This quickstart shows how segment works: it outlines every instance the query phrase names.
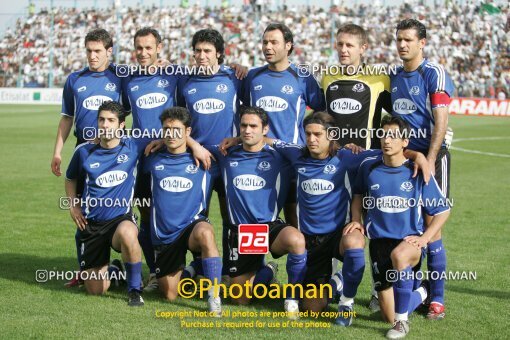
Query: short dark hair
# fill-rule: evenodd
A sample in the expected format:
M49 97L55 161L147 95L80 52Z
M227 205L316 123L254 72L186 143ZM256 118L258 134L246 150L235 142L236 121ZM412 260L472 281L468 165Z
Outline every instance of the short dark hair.
M425 25L423 24L419 21L415 19L407 19L400 21L398 25L397 26L396 31L397 35L399 30L405 30L412 29L416 30L417 35L419 39L419 40L424 39L426 38L427 34Z
M112 47L113 47L113 41L111 36L106 30L99 28L100 29L95 29L87 33L86 37L85 38L85 45L90 41L98 42L102 42L106 50L107 50Z
M258 107L250 106L242 106L240 110L240 118L241 120L242 116L248 114L252 114L256 115L261 119L263 128L269 124L269 121L268 116L264 109Z
M333 117L328 112L322 111L314 112L306 117L303 122L303 128L306 129L306 126L310 124L318 124L323 126L326 131L330 128L335 126L335 121ZM337 140L330 139L330 146L328 152L330 156L334 156L337 152L340 147L336 141ZM311 156L307 147L304 151L305 156Z
M214 45L217 53L220 53L220 57L218 59L218 64L223 64L225 55L224 54L225 47L224 46L224 40L221 34L217 30L211 29L203 29L198 31L193 35L192 42L192 48L195 49L196 44L202 42L206 42Z
M339 27L336 34L337 36L341 33L354 35L358 37L359 38L362 45L368 43L367 33L365 29L362 27L358 25L351 23L347 23Z
M140 29L135 33L135 34L133 42L135 45L137 37L142 37L150 35L153 35L156 40L157 45L159 45L162 41L162 40L161 36L157 30L151 27L145 27Z
M383 127L389 125L394 125L398 126L399 133L398 136L402 139L409 139L410 135L410 125L404 120L400 117L391 115L392 114L387 114L389 115L384 116L381 121L381 128L385 128Z
M166 120L170 119L171 120L175 120L179 121L187 128L191 126L191 116L189 112L186 108L180 107L170 107L172 108L168 108L163 111L159 118L160 118L161 124L163 124Z
M119 120L119 123L124 122L126 117L129 115L129 112L125 110L121 104L117 102L113 101L106 101L101 104L101 105L98 110L98 118L101 111L109 111L116 114Z
M284 38L284 42L286 43L290 42L291 43L291 47L288 53L289 56L292 53L294 45L293 39L293 35L291 31L286 25L282 24L283 23L275 22L277 23L272 23L267 26L264 32L264 34L269 31L280 30L282 33Z

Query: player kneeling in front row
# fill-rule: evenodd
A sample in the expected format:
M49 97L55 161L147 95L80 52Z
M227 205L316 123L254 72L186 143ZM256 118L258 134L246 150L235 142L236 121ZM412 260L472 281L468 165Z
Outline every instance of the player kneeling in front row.
M424 285L413 291L414 278L413 267L418 268L428 242L442 227L448 218L450 209L433 176L426 185L422 173L413 179L413 169L402 153L409 142L408 136L409 130L408 124L398 117L386 116L381 124L386 136L380 140L383 153L383 157L367 160L360 167L353 191L352 214L353 221L351 225L357 227L361 226L362 196L367 210L365 221L366 232L370 242L370 255L374 268L373 272L375 285L378 292L382 315L385 320L390 322L394 320L393 328L386 333L387 338L394 339L405 337L409 331L408 315L414 311L427 297L428 291ZM422 212L432 217L431 223L424 233Z
M137 161L141 151L130 138L118 138L118 131L124 128L126 115L120 103L110 101L102 104L98 111L98 126L101 132L99 144L89 143L80 144L75 150L66 174L65 188L67 196L72 200L71 217L81 231L80 238L81 265L90 279L85 280L85 287L89 294L100 295L108 290L110 283L106 272L110 257L110 247L122 254L122 259L126 267L129 301L129 306L142 306L144 302L141 296L141 249L137 239L138 230L133 217L131 205ZM75 204L77 188L77 180L81 174L86 178L83 196L84 203L80 206Z
M208 147L218 160L223 175L226 191L228 209L231 225L229 229L228 238L230 255L229 264L229 274L232 278L231 283L243 285L247 282L252 283L255 287L259 284L268 284L275 275L275 269L264 265L264 255L250 254L238 254L238 225L243 224L269 224L269 249L275 259L288 253L286 266L288 277L288 283L295 286L301 284L306 271L306 263L307 255L303 234L296 228L278 218L281 209L279 196L282 188L282 177L287 175L284 170L288 163L273 147L264 144L264 136L269 132L268 115L263 109L256 107L246 107L241 110L240 119L240 139L242 144L231 147L226 156L222 155L218 146ZM290 318L294 319L299 316L297 289L288 288L285 294L284 308ZM241 296L233 301L241 304L247 304L250 300L250 292L243 289Z
M168 300L176 299L178 292L178 286L185 263L186 253L188 249L201 258L205 278L220 284L222 266L215 240L213 228L204 214L211 178L209 172L196 165L192 154L187 151L186 140L191 132L191 117L186 108L175 107L164 110L160 118L163 128L165 148L149 157L143 170L150 173L152 190L151 229L151 236L155 251L156 276L158 280L160 290ZM214 296L215 290L210 288L208 302L209 310L217 317L221 316L221 300L219 296Z

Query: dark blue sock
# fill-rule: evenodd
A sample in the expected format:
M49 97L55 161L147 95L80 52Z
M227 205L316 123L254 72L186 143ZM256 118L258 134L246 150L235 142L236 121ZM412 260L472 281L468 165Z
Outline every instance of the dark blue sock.
M154 252L151 239L150 230L150 226L148 222L142 221L140 225L140 230L138 236L138 240L143 252L147 266L148 266L151 274L155 273L155 263Z
M413 281L411 278L412 270L410 266L399 272L397 280L393 285L394 291L395 309L395 313L402 314L408 313L409 308L412 294Z
M140 291L141 291L140 286L141 288L141 279L142 263L140 262L134 263L130 263L126 262L125 264L126 270L126 276L128 287L128 292L135 290Z
M355 249L349 249L345 251L343 257L344 257L342 271L343 278L344 280L343 295L348 298L354 298L357 292L358 287L362 279L365 266L364 248L357 248Z
M228 238L228 234L229 224L227 221L223 221L222 228L222 258L223 264L225 264L229 263L229 259L230 253L229 255ZM229 269L227 265L224 265L222 269L222 275L229 275Z
M80 231L77 227L75 235L75 243L76 247L78 264L81 272L82 269L83 270L81 262L82 262L81 259L80 243L81 235Z
M292 254L290 252L287 256L286 268L288 276L288 283L293 285L297 284L301 284L303 280L306 273L307 251L302 254ZM298 299L292 293L298 292L298 289L292 289L288 286L286 295L287 299Z
M422 302L422 297L420 293L416 291L413 291L409 302L408 313L411 314L423 301Z
M265 266L263 266L257 271L253 281L253 286L260 284L262 284L267 285L273 278L273 272L269 267Z
M202 264L202 258L193 254L193 259L190 263L189 266L193 267L193 268L195 271L195 275L204 275L204 272ZM181 275L181 279L190 278L191 278L188 271L183 271Z
M202 265L205 278L210 280L213 285L216 283L219 284L221 283L222 263L220 257L212 257L208 258L202 258ZM215 292L212 288L209 292L210 297Z
M119 272L120 274L119 268L118 268L115 266L109 265L107 269L109 275L107 276L111 279L112 278L119 278Z
M445 282L444 277L446 269L446 253L441 239L429 244L427 254L427 264L429 272L436 272L430 278L440 278L436 280L430 279L431 294L431 302L438 302L444 305L444 288Z

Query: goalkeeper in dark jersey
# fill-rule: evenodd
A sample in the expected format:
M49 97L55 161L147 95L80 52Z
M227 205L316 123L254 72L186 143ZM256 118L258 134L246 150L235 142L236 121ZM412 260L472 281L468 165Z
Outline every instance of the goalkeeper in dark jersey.
M345 24L338 29L336 39L336 47L340 64L329 67L327 72L322 79L321 86L325 94L328 111L335 119L339 134L335 136L341 145L353 143L366 148L379 148L379 141L371 129L379 128L383 107L387 112L391 112L391 101L389 89L390 81L387 70L383 70L381 66L369 66L362 63L362 58L367 48L367 32L361 27L354 24Z

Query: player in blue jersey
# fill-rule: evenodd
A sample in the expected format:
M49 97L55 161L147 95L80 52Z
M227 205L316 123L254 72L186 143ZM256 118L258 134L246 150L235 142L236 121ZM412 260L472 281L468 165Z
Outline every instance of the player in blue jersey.
M433 176L427 185L422 174L413 177L412 164L404 157L404 150L409 144L409 126L403 119L393 116L386 116L381 123L385 133L381 141L383 156L365 161L360 167L353 191L354 195L352 206L352 223L346 227L361 228L361 216L363 207L367 211L364 221L365 231L370 241L370 255L373 266L373 275L384 321L394 322L393 327L386 334L387 338L394 339L405 337L409 331L408 317L429 295L426 283L415 290L413 270L417 271L427 245L436 233L440 231L448 218L450 207ZM424 228L424 213L432 217L430 223Z
M202 265L205 278L220 283L222 265L216 245L213 228L204 214L206 207L207 190L209 186L210 176L208 172L202 168L196 166L193 156L187 151L186 138L191 132L191 116L185 108L176 107L164 110L160 118L164 133L166 134L165 141L166 148L159 152L150 156L145 164L145 171L149 172L151 176L152 197L151 220L151 235L155 253L156 275L158 279L160 289L168 300L174 300L178 293L178 285L185 262L187 249L201 257ZM218 296L214 297L212 288L209 292L208 306L210 312L217 316L221 316L221 301Z
M88 293L96 295L106 292L111 282L105 276L110 257L110 247L121 253L126 267L129 301L129 306L142 306L144 302L141 296L141 250L137 238L137 229L131 209L133 195L136 169L141 149L132 139L118 138L118 131L124 128L126 114L119 102L104 102L99 108L97 117L98 127L102 132L99 144L85 143L77 147L67 170L65 187L67 196L74 202L69 213L80 231L80 244L81 266L88 274L85 278L85 286ZM78 184L77 180L83 174L86 179L81 204L76 203Z
M282 185L282 178L287 174L283 171L287 167L287 162L276 150L264 143L263 136L269 132L268 116L263 109L256 107L246 107L241 110L240 119L240 137L242 144L231 147L226 156L221 155L217 146L210 148L220 165L225 186L230 224L228 239L230 254L228 266L232 284L243 284L248 281L252 281L253 285L269 283L274 274L269 267L263 265L264 255L254 255L238 254L238 224L269 224L269 249L275 259L287 254L287 271L289 283L294 284L301 283L305 275L307 254L303 235L296 229L278 218L281 207L279 199ZM287 292L287 297L284 304L285 310L291 318L297 318L299 310L297 296L292 296L292 292ZM236 303L244 304L249 303L248 292L244 291L239 299L235 299Z
M133 132L138 134L137 143L146 144L160 136L161 125L159 118L164 109L175 106L175 93L179 76L178 74L166 74L156 67L159 54L162 48L162 39L158 31L152 28L145 27L140 29L135 33L134 40L135 53L139 68L139 72L129 73L122 83L122 89L129 101L133 116ZM150 291L158 288L158 282L156 276L154 260L154 251L152 246L149 227L150 219L150 211L148 207L140 207L140 231L138 236L150 274L144 289ZM142 158L139 167L135 192L136 197L143 199L150 197L150 174L143 173L144 161Z
M97 110L104 101L121 101L121 80L116 76L114 67L110 63L110 57L112 52L113 42L108 32L103 29L96 29L89 32L85 38L85 44L88 66L81 70L74 72L67 79L63 91L61 118L59 123L53 156L51 163L51 169L54 175L61 176L61 152L74 124L74 133L77 140L75 145L79 145L92 139L96 136L97 120ZM77 195L81 196L83 190L84 178L79 178ZM81 263L78 245L79 239L79 229L75 235L78 263ZM81 281L74 279L65 284L69 287L76 285ZM128 105L124 100L125 109Z
M197 65L207 72L200 74L184 76L179 81L177 93L177 102L179 106L187 107L191 114L191 138L204 145L219 145L223 139L238 135L239 92L241 88L241 82L236 76L234 70L224 65L224 39L218 31L211 29L204 29L195 33L192 40L192 45L194 56ZM218 194L219 203L223 224L223 262L228 261L227 233L229 225L227 211L224 186L218 166L213 166L211 170L213 188ZM196 272L201 272L200 261L194 261L190 266L186 267L184 275L193 277ZM223 274L228 275L226 266Z
M326 112L315 112L303 120L307 141L306 149L298 145L269 140L280 153L290 160L297 171L297 192L299 229L305 236L308 253L307 271L304 282L314 284L330 282L333 291L339 291L342 287L341 281L343 276L343 290L341 294L338 309L341 314L335 321L340 326L350 326L354 317L353 305L358 286L361 282L364 269L364 250L365 243L362 228L343 227L350 221L349 209L351 198L351 186L360 163L368 157L380 155L380 150L370 150L356 154L347 149L339 149L338 144L328 138L327 129L336 125L334 118ZM322 311L329 302L325 299L304 299L303 308L317 312ZM342 274L338 273L331 277L332 270L331 265L332 258L343 260ZM423 158L420 163L425 164L424 156L410 151L409 156L415 158Z
M391 93L393 109L392 114L405 120L411 127L415 135L411 136L408 148L425 154L443 194L449 198L450 155L445 143L445 134L447 130L449 102L454 90L454 86L451 79L442 66L424 59L423 52L426 42L426 27L418 21L413 19L405 19L398 24L396 34L398 53L403 62L403 67L399 68L397 74L391 76ZM446 269L446 255L441 236L440 230L431 240L427 248L427 265L429 270L444 273ZM432 319L441 319L445 317L444 298L444 279L431 280L432 297L427 318ZM427 226L432 217L425 217ZM420 131L425 133L419 135Z
M123 90L131 105L133 116L133 130L139 134L137 142L146 145L153 140L161 138L160 134L161 126L159 117L164 109L176 106L175 95L177 84L182 73L177 71L177 67L156 68L159 64L158 55L162 48L162 38L156 29L146 27L139 30L135 33L134 40L135 53L139 66L139 72L129 73L122 83ZM158 282L156 277L154 261L154 251L152 246L149 227L150 219L150 209L142 206L139 210L141 215L139 239L150 273L149 279L144 289L150 291L158 288ZM143 160L141 161L136 185L135 196L141 198L150 198L150 178L148 174L143 174ZM202 153L207 154L209 153L198 144L194 143L201 151L195 149L193 153L196 158L203 160Z
M304 76L300 75L296 66L289 62L288 57L292 52L294 46L293 35L288 27L280 23L274 23L267 26L263 34L262 48L267 64L261 67L251 69L243 83L243 93L241 99L244 105L259 106L267 112L269 119L269 128L268 137L276 138L285 142L305 144L305 135L302 125L307 105L314 110L321 110L325 109L324 95L313 75ZM286 184L290 189L284 211L287 222L293 225L297 223L294 185L292 176L287 176Z

